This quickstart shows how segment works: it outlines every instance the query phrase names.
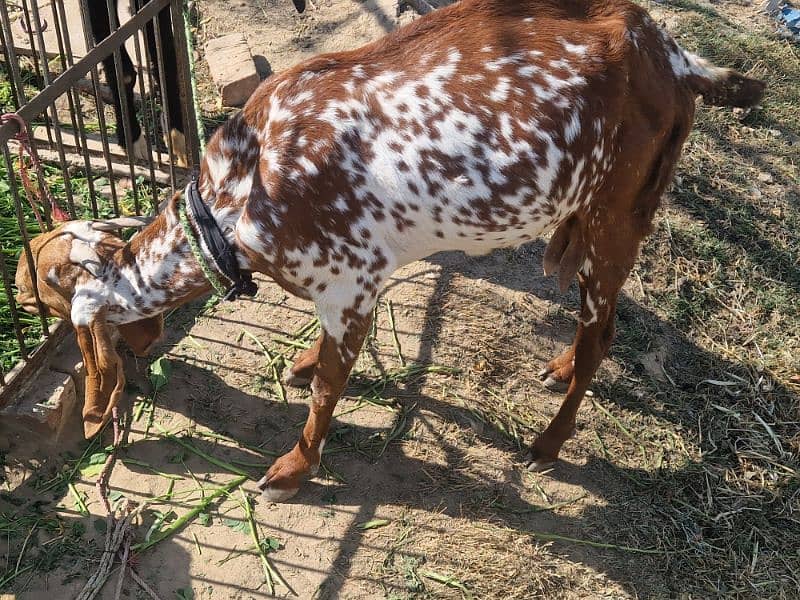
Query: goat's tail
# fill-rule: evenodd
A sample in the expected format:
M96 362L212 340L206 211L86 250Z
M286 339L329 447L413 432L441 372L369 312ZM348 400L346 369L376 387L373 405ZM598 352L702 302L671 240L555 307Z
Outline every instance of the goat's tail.
M762 99L766 86L764 81L748 77L732 69L718 67L706 60L678 47L679 56L671 55L671 62L676 75L684 77L692 90L697 94L702 96L705 103L717 106L727 106L745 108L755 106Z

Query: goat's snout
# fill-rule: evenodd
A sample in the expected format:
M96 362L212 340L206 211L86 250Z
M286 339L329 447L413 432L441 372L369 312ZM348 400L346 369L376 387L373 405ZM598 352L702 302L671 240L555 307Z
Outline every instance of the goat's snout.
M35 296L33 292L33 284L27 264L26 258L23 254L20 259L15 278L15 285L17 289L17 293L15 297L16 304L28 313L37 314L39 312Z
M20 292L15 296L15 300L18 306L28 313L33 314L39 314L39 309L34 296L28 292ZM43 306L45 313L45 318L50 316L47 306Z

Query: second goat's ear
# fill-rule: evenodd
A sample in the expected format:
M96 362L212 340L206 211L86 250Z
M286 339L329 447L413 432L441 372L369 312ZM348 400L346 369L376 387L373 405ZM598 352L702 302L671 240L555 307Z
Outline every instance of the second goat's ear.
M115 349L106 320L106 308L102 308L87 325L75 326L77 340L83 357L86 374L86 388L84 406L82 411L85 437L90 438L97 434L111 418L112 410L118 403L124 389L125 379L121 360Z

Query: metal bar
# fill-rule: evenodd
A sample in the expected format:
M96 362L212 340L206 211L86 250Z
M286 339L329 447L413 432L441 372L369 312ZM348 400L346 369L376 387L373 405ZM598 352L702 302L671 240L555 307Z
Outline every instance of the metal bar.
M142 134L145 140L147 155L147 163L150 173L151 198L157 200L157 191L155 183L155 172L152 159L153 155L150 132L148 129L148 120L146 117L145 81L144 71L146 71L145 66L142 60L142 56L139 39L140 30L133 35L134 49L136 59L136 63L139 67L138 76L138 80L141 102L142 100L142 113L144 116L141 121ZM136 214L140 214L140 207L138 202L135 198L135 210ZM129 2L131 13L135 15L135 7L132 0Z
M40 21L37 19L35 28L31 21L31 17L26 0L22 0L21 5L23 13L23 18L25 22L25 27L31 49L35 49L35 45L33 35L35 31L39 31L39 25ZM35 72L38 78L42 77L39 63L38 62L38 56L33 55Z
M98 71L95 64L90 70L92 86L94 94L95 106L97 114L103 152L103 156L105 160L112 200L112 205L116 214L120 213L115 180L113 176L113 168L110 156L110 148L108 138L107 126L105 119L105 106L101 97ZM88 12L88 7L85 0L80 0L79 5L83 26L84 38L87 49L92 47L93 41L87 27L89 17Z
M56 78L48 88L39 93L17 111L18 115L27 121L32 120L43 112L47 107L56 98L82 78L104 58L112 54L115 48L145 22L153 17L162 8L172 0L150 0L136 15L91 50L69 70ZM18 132L18 126L12 121L0 126L0 143L4 142L12 137ZM5 3L0 1L0 14L3 9Z
M73 219L77 218L68 167L66 161L63 142L58 114L54 99L48 106L51 120L54 125L54 129L58 153L62 171L64 187L66 193L69 213ZM41 29L37 27L36 31L43 67L42 73L44 77L45 88L51 85L51 81L44 39ZM37 24L41 22L37 1L33 0L31 6L33 16ZM49 207L45 207L45 211L49 211Z
M28 36L30 47L32 51L30 57L33 63L37 79L42 79L42 74L41 67L39 63L39 56L36 50L36 45L34 39L34 32L40 32L38 25L40 22L38 18L36 20L37 25L33 26L27 3L27 0L22 0L21 6L23 11L23 15L25 20L25 28ZM44 124L45 124L48 141L52 146L53 138L51 127L51 123L45 118ZM45 64L47 59L45 57Z
M76 134L80 140L80 146L84 160L85 170L89 192L91 209L93 218L98 218L98 213L96 193L94 186L94 179L92 175L91 162L84 124L80 96L75 88L71 88L72 97L71 104L73 108L73 118L76 122ZM74 59L72 51L63 3L51 0L54 19L67 34L64 38L62 53L65 71L74 65ZM60 5L61 10L57 10Z
M131 186L135 206L138 213L138 186L136 180L134 165L133 148L134 141L132 137L131 125L132 117L136 118L132 111L133 107L128 104L127 90L125 85L122 58L123 41L115 48L113 55L120 106L122 113L122 129L126 143L125 153L127 158L130 172ZM116 3L112 0L106 0L110 32L116 31L119 27L118 17L116 13ZM121 123L117 122L115 126L119 129ZM134 77L136 77L136 71L134 66ZM117 134L119 138L119 130Z
M175 156L172 138L169 134L170 110L168 104L165 100L166 89L165 66L162 49L160 42L161 30L158 16L153 19L154 27L154 34L156 38L156 58L158 67L161 104L162 111L165 111L165 122L162 128L166 143L169 157L169 166L171 189L171 194L174 195L176 190L175 161Z
M147 23L143 32L145 39L144 57L147 75L148 87L150 93L148 102L143 102L143 108L146 112L152 126L152 132L157 134L159 127L159 118L156 113L155 102L157 86L153 75L154 61L157 59L153 56L147 40L148 32ZM160 147L156 153L156 163L159 169L164 169ZM153 146L158 146L158 136L156 135Z
M62 24L59 18L59 12L55 0L50 0L50 5L53 22L55 30L62 72L67 69L67 59L63 34L62 33ZM76 119L76 107L73 95L68 91L68 101L70 109L70 119L73 130L78 131L78 126ZM45 55L45 60L47 60L47 54L44 48L42 50Z
M28 359L28 353L22 329L22 325L19 319L11 281L6 264L2 246L0 246L0 272L2 275L4 289L8 300L14 332L20 348L20 353L23 359Z
M185 137L187 142L190 163L189 168L193 168L200 164L196 115L194 110L193 97L191 87L191 73L187 48L186 32L183 26L183 0L170 0L170 6L176 50L177 63L181 93L182 104L186 113L186 117L183 124Z
M19 70L19 59L16 53L13 43L5 45L4 50L7 52L9 61L8 64L11 71L13 81L16 87L17 97L17 108L21 107L25 104L24 87ZM5 40L13 40L9 15L6 3L5 1L0 1L0 20L2 27ZM0 141L5 141L1 136Z
M9 174L8 181L15 207L15 211L20 233L22 240L24 253L33 282L37 282L36 275L36 266L30 246L30 242L18 190L15 176L13 175L11 157L7 144L3 144L2 148L3 156L7 166ZM42 323L43 331L47 331L47 324L45 316L46 311L39 294L38 288L35 284L33 288L34 295Z
M0 46L2 46L4 60L7 65L11 65L11 56L9 50L13 48L13 43L7 44L4 32L4 28L0 26ZM12 100L16 111L19 107L17 87L13 77L8 79L12 93ZM3 378L2 371L0 371L0 381L1 383Z

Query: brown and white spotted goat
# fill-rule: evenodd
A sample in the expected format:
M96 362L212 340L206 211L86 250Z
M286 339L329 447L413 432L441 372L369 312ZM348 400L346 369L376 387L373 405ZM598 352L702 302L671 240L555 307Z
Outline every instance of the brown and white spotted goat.
M287 378L294 384L312 384L311 412L297 445L273 464L261 484L268 499L287 500L318 467L331 416L368 329L378 293L396 268L442 250L463 250L473 255L520 244L556 229L545 255L546 271L558 271L562 288L577 274L583 302L573 346L546 366L550 380L569 385L558 415L532 445L536 465L551 464L573 430L579 404L614 335L616 297L633 264L693 122L696 96L719 105L752 106L761 98L765 85L685 52L642 9L625 0L461 0L356 51L319 56L264 82L242 110L214 135L202 163L199 190L237 252L241 268L267 274L288 291L315 302L322 328L320 338L293 365ZM71 319L77 327L142 320L207 292L210 287L190 249L178 216L178 195L156 221L115 254L99 274L74 293Z

